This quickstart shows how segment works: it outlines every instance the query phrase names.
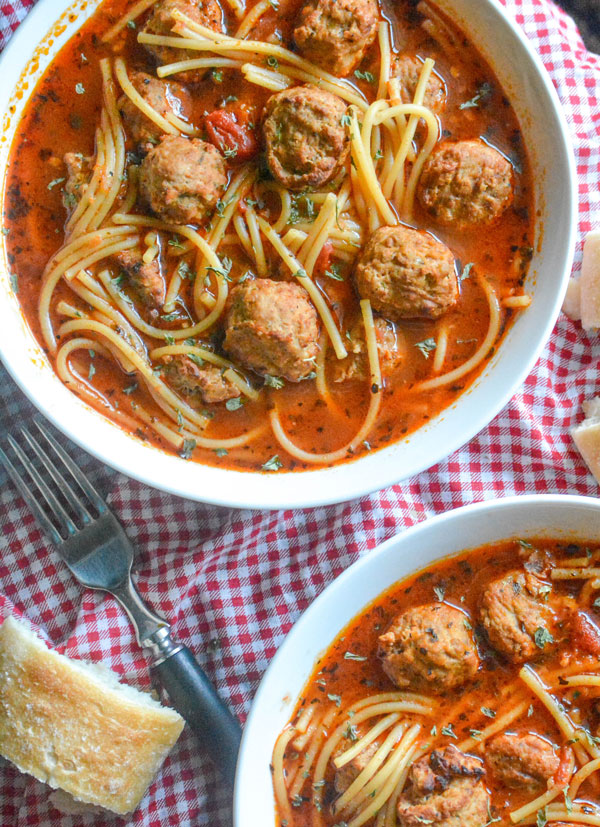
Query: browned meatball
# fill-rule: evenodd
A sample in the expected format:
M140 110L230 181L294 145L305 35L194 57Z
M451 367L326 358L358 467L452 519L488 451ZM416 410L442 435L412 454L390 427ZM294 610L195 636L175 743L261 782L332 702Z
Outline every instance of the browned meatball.
M379 10L376 0L311 0L301 8L294 34L294 40L303 57L315 63L335 75L341 77L348 75L359 65L367 49L375 39L379 18Z
M466 683L474 677L478 669L480 661L465 615L457 609L445 604L428 604L409 609L396 617L386 632L379 637L379 653L385 673L400 688L411 688L417 690L437 692L454 689Z
M452 744L444 750L435 750L415 763L410 770L407 789L399 800L397 807L398 822L401 827L421 827L425 824L435 827L483 827L490 822L489 807L489 796L482 780L485 774L481 761L474 757L463 754Z
M391 77L400 79L400 95L402 102L407 104L413 102L417 86L423 67L423 62L415 56L407 55L395 57L391 69ZM432 72L426 87L423 104L437 114L441 113L445 107L446 99L446 90L444 82L436 73Z
M525 732L519 733L505 733L495 738L486 748L486 759L492 768L496 777L509 788L534 791L541 787L546 787L547 780L552 778L559 768L560 760L552 745L539 735Z
M347 358L342 360L332 358L333 372L333 382L340 382L352 379L359 380L364 380L368 377L369 367L365 337L364 326L361 318L350 330L345 344L349 354ZM402 334L397 330L395 324L380 317L375 317L374 324L381 372L384 377L391 375L396 367L402 362L405 352L403 348Z
M382 227L371 236L361 255L355 270L355 278L359 294L370 301L373 308L387 318L398 321L404 319L416 318L437 319L456 304L459 293L454 256L450 249L436 239L429 232L415 230L402 225Z
M501 215L513 201L513 173L511 164L502 154L481 140L465 140L456 142L443 142L433 152L425 164L419 181L418 196L423 207L440 223L465 228L475 225L488 224Z
M227 184L225 160L214 146L199 139L189 139L177 136L166 135L145 157L140 168L140 192L143 199L155 214L166 221L186 224L191 223L200 224L212 214Z
M187 120L189 116L191 101L189 94L185 88L178 83L162 81L143 72L134 71L130 73L130 80L137 91L154 110L164 117L170 113ZM119 101L119 106L124 122L125 127L133 141L147 149L156 144L164 133L154 122L144 115L138 107L125 95Z
M224 347L230 355L248 368L262 375L271 375L297 382L307 377L314 369L314 360L318 353L319 324L316 311L304 289L295 283L274 281L269 279L258 279L237 285L231 292L231 306L227 317Z
M197 23L218 32L222 32L224 28L224 21L223 12L218 0L158 0L144 28L144 32L151 34L173 36L173 26L176 22L172 16L174 11L179 11ZM167 64L196 58L198 54L185 49L149 44L145 47L153 56L158 64ZM192 82L200 80L205 71L190 71L179 73L178 78L185 82Z
M335 771L334 782L335 789L338 794L344 793L351 785L366 767L380 746L376 740L364 749L353 759ZM350 747L346 742L343 746L336 751L335 756L336 758Z
M274 177L286 188L294 191L319 188L332 179L339 171L347 159L349 148L345 127L341 122L346 110L346 103L335 95L312 86L304 86L285 90L273 96L267 101L263 123L263 133L268 167Z
M63 159L67 169L67 178L64 185L63 198L66 207L70 209L75 207L85 192L92 173L93 159L80 153L67 152Z
M547 600L550 587L531 573L515 570L491 582L483 594L481 602L481 619L491 644L513 662L518 663L535 658L551 648L554 625L554 613Z
M121 252L113 256L113 259L120 269L120 275L124 277L124 283L132 288L145 306L152 308L161 307L164 303L166 294L165 281L161 269L160 259L156 258L148 264L143 261L141 249L133 248Z
M201 403L210 404L223 402L240 396L240 390L223 376L222 368L206 361L194 359L189 356L164 356L163 360L165 377L175 390L187 397L192 405L197 405Z

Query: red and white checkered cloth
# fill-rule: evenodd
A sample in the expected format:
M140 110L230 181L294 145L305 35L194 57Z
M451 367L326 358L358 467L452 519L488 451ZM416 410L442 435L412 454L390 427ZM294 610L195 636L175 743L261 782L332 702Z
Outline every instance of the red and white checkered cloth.
M174 624L177 635L192 648L224 698L243 720L262 674L293 622L327 584L351 563L389 537L429 515L483 499L514 494L547 492L598 495L598 488L572 445L568 429L579 420L582 399L599 392L600 339L587 337L578 326L561 316L539 363L509 405L476 439L427 472L363 500L329 508L272 513L229 510L191 503L148 488L110 470L78 450L77 461L103 491L139 551L138 582L143 595ZM148 687L148 672L128 621L113 599L82 589L46 545L25 505L0 473L0 615L25 615L53 644L69 655L106 663L138 687ZM0 826L5 827L76 827L112 824L152 827L225 827L231 823L230 794L221 784L193 735L187 729L137 812L129 820L62 816L48 802L48 789L0 760ZM580 238L575 269L580 269L582 235L600 225L600 57L588 53L572 20L548 0L502 0L540 54L564 105L575 143L580 195ZM31 417L34 410L0 366L0 433ZM33 4L33 0L0 1L0 49Z

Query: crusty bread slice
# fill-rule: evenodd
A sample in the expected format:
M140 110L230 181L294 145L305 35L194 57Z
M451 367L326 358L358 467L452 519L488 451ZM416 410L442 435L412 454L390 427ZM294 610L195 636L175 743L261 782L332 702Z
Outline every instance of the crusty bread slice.
M53 787L63 789L79 801L101 806L118 814L126 814L136 808L157 771L180 735L185 722L176 712L163 706L147 694L120 683L117 675L108 668L70 659L51 650L23 624L10 617L0 627L0 754L14 763L18 768Z
M586 418L577 426L571 430L572 437L580 453L594 477L600 484L600 396L583 403L583 408Z
M600 229L587 233L584 243L581 275L580 279L581 303L581 315L582 327L587 331L600 328Z

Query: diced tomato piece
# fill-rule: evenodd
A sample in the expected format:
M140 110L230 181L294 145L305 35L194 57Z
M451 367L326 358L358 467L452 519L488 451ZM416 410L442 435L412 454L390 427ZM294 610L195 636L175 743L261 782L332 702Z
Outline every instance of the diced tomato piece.
M314 275L320 275L330 268L333 256L333 244L328 240L324 245L316 260L314 268Z
M247 124L242 122L241 112L239 118L235 113L225 110L215 110L207 115L205 119L206 130L210 141L232 162L245 162L257 154L259 150L258 140L254 131Z
M575 645L587 652L594 655L600 655L600 628L592 618L585 612L579 611L574 615L572 623L572 629Z
M557 770L554 775L553 781L556 786L564 787L569 784L573 770L574 764L574 757L571 748L567 746L562 746L559 752L559 756L560 762Z

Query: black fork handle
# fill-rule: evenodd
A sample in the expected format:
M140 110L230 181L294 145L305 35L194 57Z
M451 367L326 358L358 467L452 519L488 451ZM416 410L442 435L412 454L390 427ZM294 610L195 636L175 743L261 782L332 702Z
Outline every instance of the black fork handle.
M174 653L152 667L152 671L168 694L173 706L192 728L217 768L222 772L224 778L233 790L238 753L242 732L241 726L238 720L231 712L220 697L190 650L183 646Z

